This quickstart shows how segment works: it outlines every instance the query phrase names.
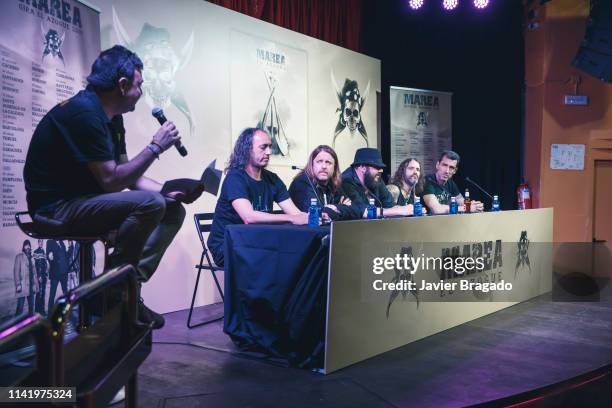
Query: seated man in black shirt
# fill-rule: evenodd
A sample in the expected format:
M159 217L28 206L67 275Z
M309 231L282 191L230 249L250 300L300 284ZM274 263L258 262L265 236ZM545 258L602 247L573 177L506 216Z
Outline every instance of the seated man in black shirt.
M436 173L425 178L425 185L423 193L423 199L425 204L432 214L448 214L451 197L455 197L458 205L459 211L461 212L465 211L464 198L452 178L458 169L460 157L456 152L448 150L443 152L436 164ZM472 201L472 207L474 211L483 211L483 203L476 201Z
M395 205L395 200L384 184L381 179L383 168L386 167L382 160L381 154L379 150L372 148L361 148L356 151L354 161L348 169L343 172L342 177L342 187L345 193L352 200L352 205L356 208L363 218L367 218L367 207L369 203L369 199L373 197L376 207L384 207L384 216L410 216L414 213L412 204L401 206Z
M278 223L290 223L298 225L308 224L308 214L300 211L291 200L284 183L276 174L265 169L268 164L271 153L272 142L270 137L265 130L257 128L246 128L236 141L226 172L227 172L215 210L210 234L207 241L207 245L211 252L215 263L221 267L224 263L224 238L225 226L235 224ZM274 202L278 203L285 214L272 214Z
M326 145L321 145L313 150L304 169L295 177L289 188L289 193L292 200L301 211L307 212L312 198L316 199L319 207L323 208L324 214L334 221L338 220L359 219L361 215L355 208L351 207L351 200L344 196L337 155L333 149Z
M401 162L395 173L391 178L390 183L387 187L390 193L393 195L396 205L402 205L413 204L415 196L421 197L423 190L423 179L421 176L421 166L419 161L415 158L408 158Z
M129 263L136 267L138 282L145 282L152 276L166 250L181 226L185 215L185 208L176 200L185 200L184 192L173 191L161 196L162 184L143 175L158 156L179 142L180 138L174 124L166 121L152 137L152 141L131 160L127 158L122 114L133 111L141 95L143 63L135 53L117 45L102 52L93 64L86 89L51 109L40 121L31 139L24 169L24 176L28 207L33 219L51 219L63 233L73 235L102 235L111 230L117 229L116 245L105 266L106 269ZM163 317L147 308L141 301L139 305L139 319L159 329L164 323Z

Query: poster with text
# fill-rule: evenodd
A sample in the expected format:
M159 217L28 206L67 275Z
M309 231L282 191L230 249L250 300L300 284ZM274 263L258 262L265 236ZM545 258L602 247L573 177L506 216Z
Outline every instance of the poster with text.
M48 253L55 251L56 241L40 241L29 239L16 225L14 213L27 210L26 196L22 174L28 147L32 134L41 118L56 104L72 96L83 87L92 62L100 52L100 35L99 16L97 11L77 1L69 0L47 2L43 1L3 0L0 15L1 102L2 152L1 160L2 182L2 220L0 248L0 321L34 311L46 314L49 300L54 294L61 295L69 280L70 265L66 265L66 276L54 281L48 280L50 268L54 267L57 259L49 259ZM66 260L77 253L73 242L57 243ZM52 291L53 285L58 290Z
M441 152L452 148L451 101L452 93L406 88L390 87L390 115L391 133L390 137L391 153L391 172L393 173L402 161L410 157L415 158L421 162L421 171L423 175L432 174L435 170L435 164Z

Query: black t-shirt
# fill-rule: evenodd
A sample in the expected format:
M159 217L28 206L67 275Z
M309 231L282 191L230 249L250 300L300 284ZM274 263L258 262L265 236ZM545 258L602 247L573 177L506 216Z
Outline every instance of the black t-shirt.
M393 185L394 185L398 188L399 192L398 198L396 202L396 205L401 206L409 205L410 204L414 204L415 188L413 187L407 199L403 194L403 191L400 185L394 183Z
M350 206L339 204L340 200L345 194L341 187L334 193L329 183L323 185L316 183L310 183L305 173L303 172L296 176L289 187L289 193L292 200L299 210L307 213L310 206L310 202L311 198L316 198L318 202L318 206L321 207L326 204L334 204L338 210L338 216L333 220L342 220L357 219L361 218L357 207Z
M229 169L221 188L221 192L216 205L210 234L207 243L209 249L215 254L223 252L224 231L226 225L243 224L242 220L232 206L232 202L237 199L242 198L249 200L256 211L272 213L274 202L280 203L290 197L282 180L274 173L263 168L260 181L251 178L243 169Z
M447 182L442 185L438 184L435 174L426 176L424 189L423 196L430 194L432 194L436 196L440 204L446 205L450 205L450 198L458 196L461 194L459 189L455 183L452 179L447 180Z
M122 116L117 116L110 122L96 93L91 90L83 90L71 98L57 105L48 112L39 123L31 139L24 168L24 178L27 195L28 210L32 211L52 209L57 202L86 195L104 193L87 166L88 161L119 161L119 156L126 153Z

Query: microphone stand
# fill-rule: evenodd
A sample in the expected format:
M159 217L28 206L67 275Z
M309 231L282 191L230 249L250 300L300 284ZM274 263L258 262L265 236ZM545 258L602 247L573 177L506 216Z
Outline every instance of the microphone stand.
M306 173L304 173L305 176L308 181L311 188L316 197L319 204L322 208L324 206L322 203L320 198L312 182ZM293 165L290 167L294 170L298 170L303 171L303 169L297 166Z
M469 177L465 177L465 180L476 187L487 196L492 200L493 200L493 196L486 191L478 184L469 178Z

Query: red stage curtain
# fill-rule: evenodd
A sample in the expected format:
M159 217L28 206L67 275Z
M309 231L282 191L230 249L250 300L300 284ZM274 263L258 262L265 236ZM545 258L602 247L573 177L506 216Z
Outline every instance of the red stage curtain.
M360 37L362 0L207 0L210 2L271 23L295 31L356 51L360 51Z

